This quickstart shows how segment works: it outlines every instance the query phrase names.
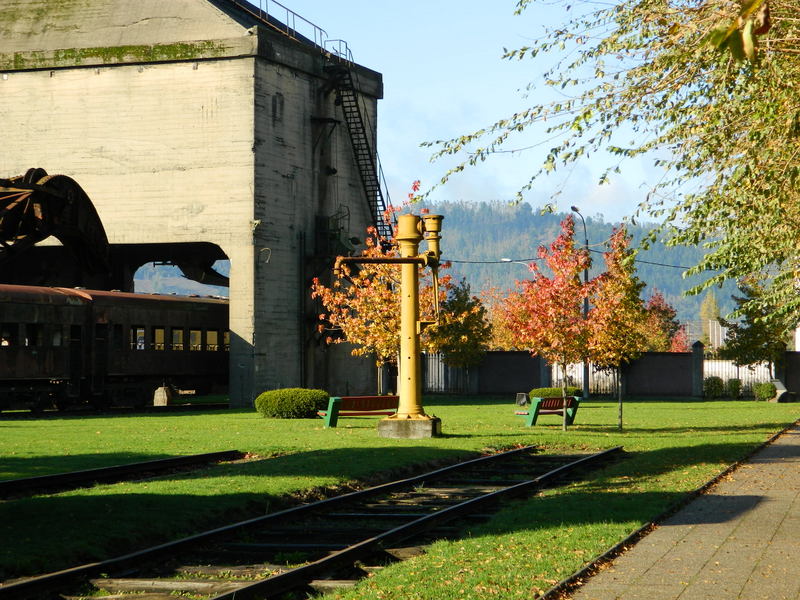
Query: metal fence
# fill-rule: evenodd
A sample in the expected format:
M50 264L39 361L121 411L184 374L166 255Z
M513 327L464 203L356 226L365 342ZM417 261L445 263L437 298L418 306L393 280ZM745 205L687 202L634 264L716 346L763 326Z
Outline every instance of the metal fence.
M724 383L731 379L739 379L741 382L742 394L747 395L752 395L752 384L768 382L772 379L769 368L768 363L758 363L747 366L738 366L729 360L710 359L706 358L704 361L704 377L715 376L720 377Z
M422 353L422 369L423 391L435 393L470 393L469 378L469 373L465 368L451 367L443 363L443 355L436 353Z
M589 391L591 395L616 395L617 391L616 377L614 372L609 370L602 370L593 364L590 364L589 383ZM566 385L581 388L583 387L583 363L575 363L567 366L567 378ZM561 369L556 366L551 366L551 379L553 387L560 387L563 379Z
M733 361L705 358L703 366L703 377L718 376L725 384L731 379L739 379L741 383L741 393L746 396L752 396L752 384L768 382L772 379L767 363L762 363L746 366L736 366ZM590 365L590 382L589 389L591 395L617 395L616 379L613 372L599 369L593 365ZM578 363L568 365L567 372L567 385L582 388L583 384L583 365ZM554 387L560 387L562 378L560 368L552 366L551 377Z

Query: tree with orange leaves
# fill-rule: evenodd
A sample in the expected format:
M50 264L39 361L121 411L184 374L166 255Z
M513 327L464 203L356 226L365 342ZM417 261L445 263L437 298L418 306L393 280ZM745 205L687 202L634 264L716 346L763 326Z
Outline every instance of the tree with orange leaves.
M615 373L618 395L618 428L622 430L622 367L642 354L647 348L647 339L645 335L647 316L640 294L645 285L634 274L633 252L629 249L630 239L624 227L615 229L609 241L609 250L603 254L607 270L594 280L593 306L589 314L589 352L592 362L598 367L611 370Z
M400 270L397 265L362 263L357 268L339 264L340 276L328 287L315 277L311 289L312 297L320 300L325 312L320 313L318 330L326 335L327 343L349 342L355 346L351 353L356 356L374 355L377 367L396 362L400 344ZM434 289L429 269L420 269L420 318L431 323L424 328L421 338L422 349L431 352L444 352L446 363L458 366L469 366L478 360L487 347L490 330L485 311L479 299L471 294L466 281L454 286L450 275L439 276L439 293L440 318L436 322L434 308ZM376 235L374 228L370 228L363 257L383 258L399 256L396 247L385 244ZM449 267L445 262L441 269Z
M538 257L545 262L552 275L546 275L535 262L531 264L532 279L518 282L519 290L509 295L505 303L505 319L518 334L521 341L531 352L558 366L562 373L562 396L566 399L567 366L571 363L580 362L587 357L590 330L583 312L583 299L591 293L592 283L582 283L581 275L590 265L591 260L586 249L576 247L574 240L574 220L570 214L561 223L561 232L549 249L543 246L538 249ZM564 410L563 431L567 429L567 416Z

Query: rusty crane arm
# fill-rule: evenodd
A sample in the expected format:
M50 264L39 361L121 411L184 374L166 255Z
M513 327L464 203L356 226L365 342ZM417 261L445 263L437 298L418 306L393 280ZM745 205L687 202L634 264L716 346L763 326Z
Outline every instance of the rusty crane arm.
M0 264L10 261L35 245L51 236L57 238L68 252L73 254L87 273L107 276L110 272L109 245L102 223L89 197L76 181L64 175L48 175L44 169L28 169L25 174L7 179L0 179Z

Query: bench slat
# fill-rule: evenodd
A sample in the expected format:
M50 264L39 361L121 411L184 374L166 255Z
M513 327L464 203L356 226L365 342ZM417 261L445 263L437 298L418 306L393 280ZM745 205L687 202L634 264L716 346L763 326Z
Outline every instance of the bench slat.
M391 395L387 396L355 396L333 397L329 399L328 410L319 410L317 414L324 419L325 427L336 427L340 416L368 416L391 415L395 414L399 405L399 396Z

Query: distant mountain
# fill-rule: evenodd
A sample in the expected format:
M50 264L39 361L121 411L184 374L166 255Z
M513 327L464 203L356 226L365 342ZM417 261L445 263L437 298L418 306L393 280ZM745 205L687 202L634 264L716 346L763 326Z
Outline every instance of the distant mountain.
M560 223L566 214L541 214L529 204L524 203L514 206L499 202L486 203L444 202L426 206L433 212L444 215L442 238L443 259L453 261L452 272L458 278L465 277L475 293L493 286L503 290L513 288L516 280L527 278L528 274L523 264L499 262L503 257L522 262L535 258L539 245L549 245L560 232ZM648 297L658 289L676 309L681 320L688 323L697 320L703 296L684 296L684 292L704 279L701 275L683 279L684 268L692 266L703 256L703 249L694 247L667 247L660 243L639 254L637 260L637 276L647 284L643 297ZM586 218L586 231L594 264L590 276L600 272L604 265L602 255L615 224L606 222L599 216ZM722 289L712 288L723 313L733 310L734 306L730 296L737 291L734 283L727 283ZM651 224L627 225L635 246L655 227ZM584 239L581 220L576 217L576 241L582 245Z

